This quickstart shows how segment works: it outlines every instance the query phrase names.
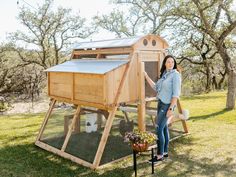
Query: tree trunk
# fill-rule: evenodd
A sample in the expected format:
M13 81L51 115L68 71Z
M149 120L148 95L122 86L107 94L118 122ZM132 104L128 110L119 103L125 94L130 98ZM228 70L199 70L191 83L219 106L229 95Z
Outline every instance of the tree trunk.
M235 71L232 66L231 59L228 53L224 43L217 42L216 45L217 48L220 55L223 60L225 66L226 72L228 75L228 90L226 104L226 109L234 109L235 107L235 103L236 85L236 75Z
M218 86L217 83L215 74L212 78L212 87L213 89L218 90Z
M229 73L228 78L228 90L227 97L226 108L229 109L234 109L235 107L235 99L236 93L235 95L236 91L236 72L233 70L232 69Z
M205 88L207 92L210 92L211 91L211 87L212 83L211 84L212 79L211 81L212 77L211 79L211 72L210 67L207 63L206 68L206 73L207 79L206 88Z

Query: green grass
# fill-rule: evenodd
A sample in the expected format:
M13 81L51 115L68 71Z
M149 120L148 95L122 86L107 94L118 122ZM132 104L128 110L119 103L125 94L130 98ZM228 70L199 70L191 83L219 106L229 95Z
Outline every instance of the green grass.
M191 97L183 97L181 100L182 106L190 111L190 118L187 123L191 134L176 140L170 143L170 160L155 166L155 174L151 175L151 166L147 162L150 156L142 156L138 157L138 176L197 176L220 176L236 176L236 111L225 111L226 92L214 92L209 94L199 95ZM34 143L39 128L44 118L44 114L34 114L3 116L0 117L0 176L3 177L17 176L22 177L57 177L92 176L105 176L109 177L114 176L121 177L134 176L132 165L132 156L126 159L98 170L94 171L36 147Z

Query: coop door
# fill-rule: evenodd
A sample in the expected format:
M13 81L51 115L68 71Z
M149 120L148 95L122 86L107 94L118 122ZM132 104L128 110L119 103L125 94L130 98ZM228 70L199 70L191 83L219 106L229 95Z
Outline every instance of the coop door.
M159 68L158 70L159 64L158 66L158 61L146 61L145 63L144 61L145 69L145 70L151 79L156 83L158 79L159 73ZM156 96L156 92L152 89L146 80L145 81L145 96L148 97L154 97Z

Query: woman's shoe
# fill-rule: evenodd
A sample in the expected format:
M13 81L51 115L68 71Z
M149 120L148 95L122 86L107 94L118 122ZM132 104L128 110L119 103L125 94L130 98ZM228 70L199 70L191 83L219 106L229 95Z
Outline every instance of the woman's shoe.
M155 164L160 161L163 161L164 160L164 156L160 158L157 158L157 156L154 156L154 158L147 161L150 163L154 163Z
M168 154L169 153L165 154L164 153L163 157L168 158L169 157Z

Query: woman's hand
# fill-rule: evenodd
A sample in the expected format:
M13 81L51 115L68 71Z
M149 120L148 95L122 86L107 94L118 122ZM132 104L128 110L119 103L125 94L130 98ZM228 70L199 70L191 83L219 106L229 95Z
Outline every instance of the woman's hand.
M166 116L168 118L172 117L173 115L173 111L168 109Z

